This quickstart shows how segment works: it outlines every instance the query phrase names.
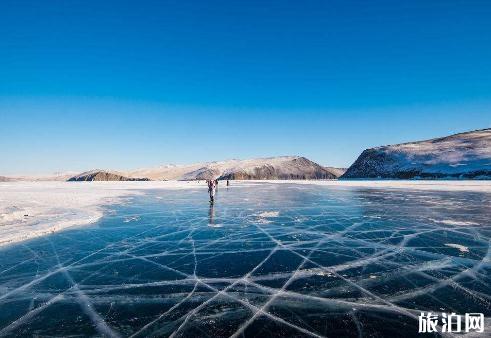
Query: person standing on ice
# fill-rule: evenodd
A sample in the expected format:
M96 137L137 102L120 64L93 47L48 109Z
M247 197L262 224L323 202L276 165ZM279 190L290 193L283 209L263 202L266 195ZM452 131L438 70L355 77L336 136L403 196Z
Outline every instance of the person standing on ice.
M216 191L216 185L215 180L209 180L208 183L208 189L210 197L210 203L214 204L214 199Z

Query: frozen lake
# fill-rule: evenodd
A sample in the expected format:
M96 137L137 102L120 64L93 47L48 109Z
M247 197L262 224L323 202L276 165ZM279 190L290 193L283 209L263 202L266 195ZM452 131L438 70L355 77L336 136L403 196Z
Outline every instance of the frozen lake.
M219 188L215 206L210 208L205 190L194 188L182 190L146 190L144 194L128 198L127 203L109 206L103 218L96 223L0 248L0 336L75 336L79 335L204 337L239 336L255 337L312 336L348 337L371 336L416 336L418 329L417 317L421 311L491 314L491 194L486 192L385 189L287 184L254 184Z

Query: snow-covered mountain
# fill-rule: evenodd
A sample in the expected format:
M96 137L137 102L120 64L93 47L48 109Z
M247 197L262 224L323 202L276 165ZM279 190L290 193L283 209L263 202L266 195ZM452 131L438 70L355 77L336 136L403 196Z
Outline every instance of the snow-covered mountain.
M300 156L283 156L279 157L262 158L243 160L232 160L202 163L198 163L189 165L169 165L148 169L140 169L135 171L127 172L123 175L130 177L144 177L156 180L188 180L205 179L211 177L222 179L332 179L339 177L339 169L331 170Z
M131 178L123 176L116 172L110 172L102 170L94 170L86 172L77 175L72 177L67 180L70 181L147 181L150 179L144 178Z
M349 168L341 178L387 178L408 179L412 178L431 179L447 178L468 179L491 179L491 129L479 130L456 134L450 136L423 141L377 147L365 150Z
M324 167L303 157L297 156L283 156L279 157L260 158L243 160L232 159L224 161L206 162L183 165L170 164L152 168L146 168L128 171L105 170L97 169L81 173L77 172L65 172L48 175L0 177L0 181L14 180L19 181L127 181L150 180L201 180L210 178L231 179L336 179L346 170L342 168Z

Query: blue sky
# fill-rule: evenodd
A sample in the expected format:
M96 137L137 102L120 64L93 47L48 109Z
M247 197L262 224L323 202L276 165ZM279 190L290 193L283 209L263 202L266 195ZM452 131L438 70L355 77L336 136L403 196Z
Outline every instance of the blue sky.
M143 1L4 1L0 2L0 174L33 173L96 168L134 168L161 164L293 154L304 155L324 165L348 166L364 148L434 137L491 126L491 3L487 1Z

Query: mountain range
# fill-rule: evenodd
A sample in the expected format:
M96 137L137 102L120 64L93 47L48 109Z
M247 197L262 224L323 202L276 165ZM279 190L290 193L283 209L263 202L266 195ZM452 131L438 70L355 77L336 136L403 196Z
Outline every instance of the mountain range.
M0 182L17 181L131 181L160 180L201 180L213 178L232 180L284 180L349 179L491 179L491 128L487 128L428 140L381 146L364 150L356 160L348 169L322 166L304 157L298 156L282 156L241 160L235 159L223 161L207 162L184 165L169 165L126 171L104 170L97 169L80 173L68 172L45 176L22 176L12 177L0 176Z
M228 179L233 180L238 179L242 180L285 179L337 179L346 169L336 168L324 167L303 157L295 156L283 156L281 157L276 157L241 160L234 160L200 163L188 165L166 165L154 168L140 169L126 172L99 170L93 170L69 177L68 181L134 181L157 180L194 180L217 179L223 180Z
M211 177L221 179L301 179L334 179L339 177L346 169L338 168L324 167L304 157L296 156L282 156L278 157L260 158L244 160L232 160L202 163L198 163L189 165L168 165L147 169L141 169L124 173L127 177L139 178L143 177L155 180L194 180L207 179Z

